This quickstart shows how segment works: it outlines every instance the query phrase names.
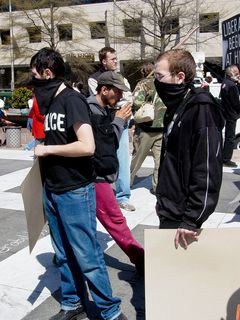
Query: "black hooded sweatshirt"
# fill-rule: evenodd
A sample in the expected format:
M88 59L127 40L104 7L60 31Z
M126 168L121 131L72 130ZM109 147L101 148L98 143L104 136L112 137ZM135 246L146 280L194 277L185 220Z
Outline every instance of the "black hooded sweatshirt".
M195 230L201 227L202 223L213 213L217 204L222 180L222 131L224 124L224 120L219 106L213 96L205 90L192 88L182 104L181 111L176 110L177 116L168 137L166 133L173 115L165 123L167 124L164 129L165 137L163 143L159 173L159 178L156 193L157 199L156 210L159 217L165 217L174 221L179 221L179 227L191 230Z

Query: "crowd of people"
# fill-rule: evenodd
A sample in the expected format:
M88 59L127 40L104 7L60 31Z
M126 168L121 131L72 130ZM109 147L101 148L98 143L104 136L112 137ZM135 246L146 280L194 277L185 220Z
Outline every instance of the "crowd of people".
M55 260L61 275L61 310L50 320L71 320L85 312L86 281L95 304L104 320L124 320L128 318L121 312L121 299L113 296L102 249L96 237L96 217L135 266L140 276L144 276L144 250L131 233L121 209L134 211L136 207L130 202L131 188L134 184L134 179L146 156L152 151L154 162L151 192L156 195L156 212L159 218L159 229L176 229L174 241L176 249L180 246L186 249L192 241L197 241L202 224L214 211L218 201L222 178L222 165L232 165L231 160L232 155L230 138L234 127L233 119L226 116L227 100L235 109L234 122L240 112L239 93L233 66L226 70L226 79L223 83L221 92L223 108L219 108L218 102L207 90L193 87L193 82L196 72L196 65L191 53L182 49L175 49L159 54L154 64L144 64L141 70L143 76L132 93L129 83L117 70L117 60L116 51L108 46L99 50L100 69L90 77L88 82L90 95L86 98L78 87L64 80L65 66L62 56L56 51L45 47L32 57L30 65L33 77L32 82L35 95L31 112L33 133L36 140L35 147L35 156L40 158L45 179L43 188L44 210L48 221L52 243L55 251ZM136 124L133 139L133 156L130 164L128 127L130 119L146 102L152 106L154 115L152 120ZM232 105L232 100L227 97L226 87L239 98L233 98L236 107ZM98 147L105 134L109 142L109 148L105 148L104 142ZM224 149L222 147L222 130L226 121ZM107 156L118 161L116 166L109 162ZM100 152L101 148L102 164L97 163ZM121 108L116 107L119 101L123 101ZM111 187L114 182L115 190Z

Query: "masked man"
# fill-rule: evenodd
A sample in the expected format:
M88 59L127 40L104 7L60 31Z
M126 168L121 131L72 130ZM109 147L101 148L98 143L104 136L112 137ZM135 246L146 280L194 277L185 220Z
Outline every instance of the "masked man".
M198 239L197 231L205 220L213 213L217 204L222 178L222 156L221 152L223 120L219 107L210 93L203 89L195 89L192 84L196 71L195 61L188 51L178 49L163 52L158 56L155 66L155 86L158 94L167 108L164 118L164 136L158 182L156 193L157 199L156 210L160 220L160 228L171 229L176 229L175 244L176 248L180 245L186 248L190 242Z
M33 82L34 90L39 106L40 112L45 115L45 145L37 145L35 149L36 156L41 157L45 176L44 191L43 195L44 209L49 225L53 247L55 251L57 263L61 277L61 311L53 316L50 320L73 320L81 317L85 310L83 297L87 295L85 281L86 281L93 299L100 311L103 319L108 320L121 320L126 319L120 309L120 299L112 296L112 291L107 272L102 250L96 238L96 216L94 178L94 173L91 158L95 150L95 144L89 114L89 108L85 99L82 95L66 85L63 80L65 70L63 58L58 52L49 48L44 48L31 58L31 67L34 78Z

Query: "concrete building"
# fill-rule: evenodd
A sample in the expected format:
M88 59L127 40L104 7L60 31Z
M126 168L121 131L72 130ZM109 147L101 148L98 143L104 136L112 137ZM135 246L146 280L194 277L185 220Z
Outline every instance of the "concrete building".
M106 2L92 1L85 1L85 4L62 7L55 7L32 10L31 4L24 10L9 10L0 13L0 87L9 87L11 79L11 69L14 69L15 80L19 78L22 70L27 72L30 58L38 49L50 45L57 48L64 56L71 55L77 56L91 63L98 61L98 50L108 44L117 50L120 67L122 71L127 61L134 61L144 59L149 59L153 60L161 49L174 47L186 35L198 25L199 29L190 36L183 46L192 52L204 52L207 62L221 64L222 50L221 22L238 13L239 0L220 0L216 1L210 0L169 0L164 2L172 2L172 6L166 7L165 11L152 0L144 1L140 0L120 1L115 0Z

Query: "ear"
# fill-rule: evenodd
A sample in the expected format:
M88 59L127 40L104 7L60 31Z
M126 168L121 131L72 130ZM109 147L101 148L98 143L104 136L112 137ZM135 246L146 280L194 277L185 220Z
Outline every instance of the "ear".
M47 69L44 70L44 76L46 80L47 78L47 80L51 78L53 78L53 74L51 70L47 68Z
M177 80L177 83L180 84L184 82L185 80L185 73L183 72L179 72L176 76Z
M103 86L101 90L101 91L104 96L108 94L109 90L106 86Z
M102 61L102 65L105 66L106 66L106 59L103 59Z

